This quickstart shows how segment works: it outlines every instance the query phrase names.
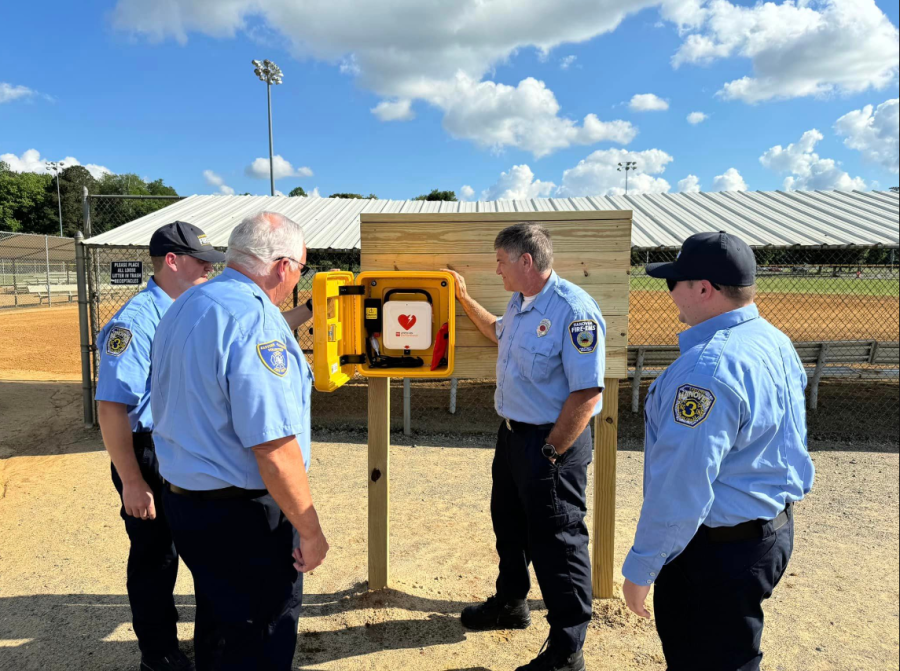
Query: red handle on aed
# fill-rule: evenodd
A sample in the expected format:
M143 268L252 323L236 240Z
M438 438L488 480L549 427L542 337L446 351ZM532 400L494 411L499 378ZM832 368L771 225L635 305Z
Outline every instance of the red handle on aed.
M432 371L436 370L441 364L446 355L449 338L449 326L447 322L441 326L438 332L435 341L431 366Z

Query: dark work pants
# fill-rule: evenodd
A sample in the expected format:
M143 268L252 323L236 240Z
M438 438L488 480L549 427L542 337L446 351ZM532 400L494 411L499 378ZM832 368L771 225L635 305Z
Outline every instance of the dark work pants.
M548 614L551 647L570 653L582 649L592 610L591 569L588 546L588 533L584 520L586 509L587 466L592 460L591 428L586 429L566 453L562 462L554 465L542 455L541 451L551 427L513 432L503 422L499 432L492 470L491 513L499 557L498 595L502 600L525 599L530 589L528 566L532 561Z
M764 621L762 602L770 597L784 574L793 550L794 534L793 510L789 509L789 523L776 532L770 523L766 524L761 539L724 543L712 543L703 527L680 556L662 569L656 583L654 603L657 628L670 671L758 671L763 655L760 650Z
M193 574L197 608L194 640L197 671L281 671L290 669L295 651L303 585L302 575L293 568L292 550L298 545L298 534L269 494L254 498L203 500L172 493L168 489L164 495L164 503L176 545L183 560Z
M135 453L143 478L152 489L157 517L153 520L145 520L127 515L123 505L120 512L130 540L130 548L127 566L127 590L132 611L133 625L141 652L148 656L161 656L178 648L176 623L179 617L172 597L178 569L178 558L163 507L163 481L160 476L158 463L150 433L135 433L133 437ZM112 479L121 499L123 486L114 464L111 468Z

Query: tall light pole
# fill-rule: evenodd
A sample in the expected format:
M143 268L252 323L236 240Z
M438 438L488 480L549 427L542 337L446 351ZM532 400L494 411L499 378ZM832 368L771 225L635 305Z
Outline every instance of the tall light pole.
M64 167L64 161L55 162L47 161L45 164L48 170L56 174L58 198L59 219L60 229L60 237L63 237L63 225L61 209L61 201L59 181L59 170Z
M618 163L617 171L621 172L625 172L625 195L628 196L628 173L638 169L637 162L633 161L629 161L624 163Z
M271 86L281 84L283 74L280 68L269 59L261 61L253 59L252 63L255 67L254 71L260 80L267 84L268 119L269 137L270 188L272 197L275 195L273 158L272 104L271 106Z

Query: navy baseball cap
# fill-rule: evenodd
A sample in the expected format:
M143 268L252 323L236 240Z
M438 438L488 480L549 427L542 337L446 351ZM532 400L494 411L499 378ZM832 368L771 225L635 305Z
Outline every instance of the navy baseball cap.
M203 231L198 227L182 221L177 221L160 227L153 235L150 240L149 251L151 257L164 256L168 253L191 256L200 260L212 263L220 263L225 261L225 254L214 249Z
M675 281L706 280L717 285L742 287L756 284L756 262L754 253L747 243L736 236L723 232L709 232L694 235L685 240L675 261L649 264L645 267L647 274L652 277Z

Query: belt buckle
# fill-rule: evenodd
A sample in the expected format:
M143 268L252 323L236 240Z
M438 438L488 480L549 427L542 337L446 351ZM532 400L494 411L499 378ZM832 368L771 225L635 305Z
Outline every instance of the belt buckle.
M513 428L511 422L508 418L504 418L505 423L507 428L510 432L513 432Z

